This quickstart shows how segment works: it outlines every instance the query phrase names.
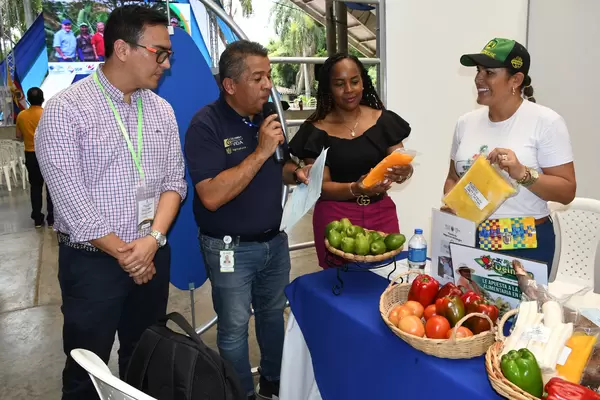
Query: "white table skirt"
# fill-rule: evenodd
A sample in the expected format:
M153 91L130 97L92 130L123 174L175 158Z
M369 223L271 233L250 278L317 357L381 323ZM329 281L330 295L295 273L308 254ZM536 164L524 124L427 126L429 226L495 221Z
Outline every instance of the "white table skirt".
M294 314L290 311L287 324L283 353L281 373L279 398L282 400L322 400L314 375L311 356L301 330L295 319Z

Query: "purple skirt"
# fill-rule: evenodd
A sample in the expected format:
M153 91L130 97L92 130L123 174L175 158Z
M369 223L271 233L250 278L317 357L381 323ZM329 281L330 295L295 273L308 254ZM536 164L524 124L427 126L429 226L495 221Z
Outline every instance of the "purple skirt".
M325 269L331 267L326 260L326 256L327 250L324 243L325 235L325 228L330 222L344 218L348 218L353 224L358 225L366 229L380 231L386 233L395 233L400 232L396 209L396 205L390 197L386 195L382 200L365 206L361 206L354 201L340 201L318 200L315 206L313 214L313 231L316 251L320 267Z

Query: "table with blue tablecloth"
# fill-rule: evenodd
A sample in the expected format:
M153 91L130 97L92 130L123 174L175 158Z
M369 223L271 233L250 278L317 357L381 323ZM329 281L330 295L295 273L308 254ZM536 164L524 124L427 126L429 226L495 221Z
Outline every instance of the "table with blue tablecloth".
M286 288L291 310L285 346L280 395L281 400L304 400L320 398L327 400L380 399L502 399L490 386L485 369L484 357L457 360L443 359L427 355L413 348L396 336L382 320L379 310L380 297L389 282L383 277L368 271L340 271L344 284L344 289L340 296L333 295L332 287L337 281L337 270L329 269L299 277ZM303 354L302 347L308 349Z

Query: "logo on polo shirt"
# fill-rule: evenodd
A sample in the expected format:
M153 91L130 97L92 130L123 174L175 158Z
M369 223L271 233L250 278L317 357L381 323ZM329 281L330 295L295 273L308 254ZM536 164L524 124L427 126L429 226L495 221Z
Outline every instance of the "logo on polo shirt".
M240 151L246 149L242 136L235 136L237 137L233 137L224 139L224 146L227 154L231 154L234 152Z

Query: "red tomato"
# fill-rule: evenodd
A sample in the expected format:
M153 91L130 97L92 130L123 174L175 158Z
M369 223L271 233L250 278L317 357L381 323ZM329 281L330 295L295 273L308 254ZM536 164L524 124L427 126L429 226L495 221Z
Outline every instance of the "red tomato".
M412 310L412 314L420 318L423 316L424 308L419 302L415 301L407 301L404 305L404 306L409 308Z
M397 327L402 331L406 333L420 337L422 337L425 335L425 331L424 326L420 318L414 315L410 315L401 319Z
M391 310L388 318L389 318L390 322L396 326L398 326L399 321L406 316L411 315L412 315L412 310L404 305L398 304Z
M427 306L424 311L424 317L426 321L430 319L432 317L436 315L436 308L435 304L430 304L432 305Z
M451 327L449 321L443 316L436 315L428 319L425 328L427 337L434 339L445 339L447 334Z
M473 336L473 332L469 329L463 326L462 326L460 327L459 327L456 334L456 338L458 339ZM453 329L457 329L455 328L448 330L446 337L448 339L450 339L453 331Z

